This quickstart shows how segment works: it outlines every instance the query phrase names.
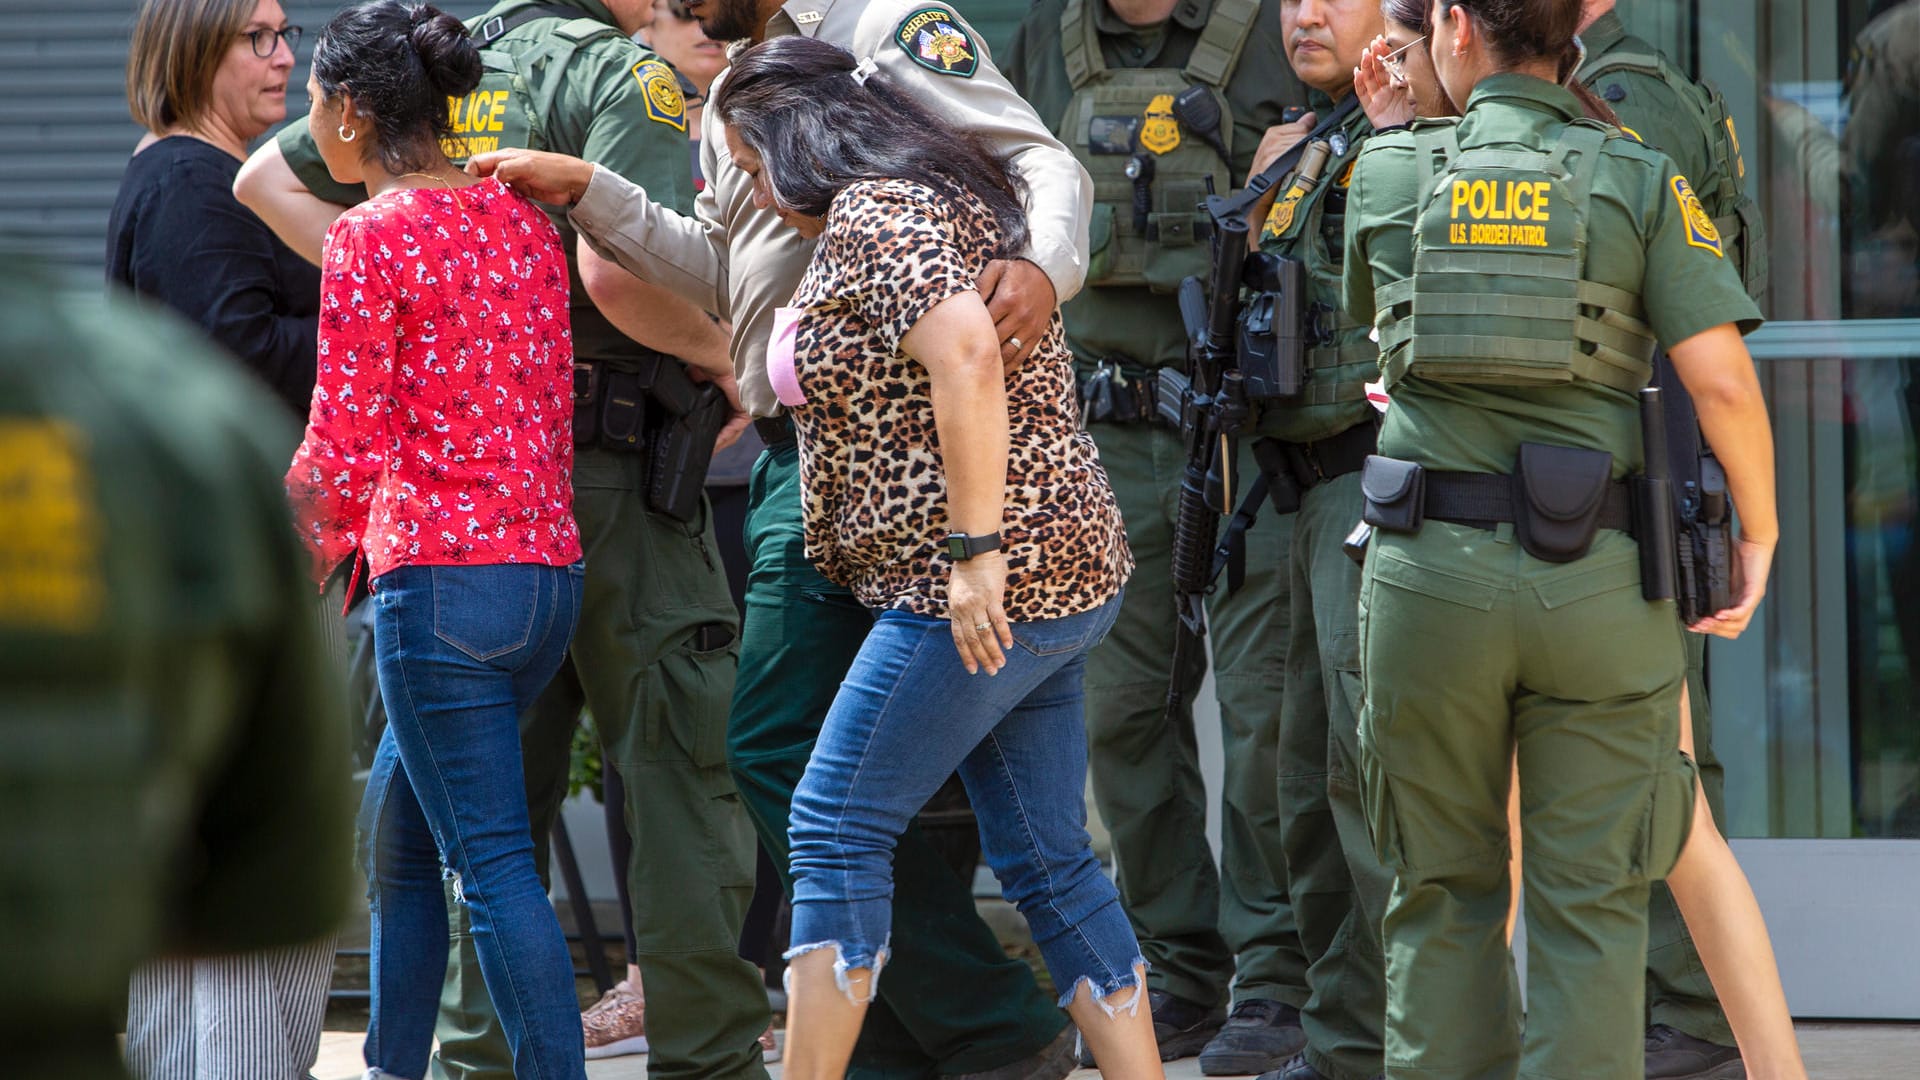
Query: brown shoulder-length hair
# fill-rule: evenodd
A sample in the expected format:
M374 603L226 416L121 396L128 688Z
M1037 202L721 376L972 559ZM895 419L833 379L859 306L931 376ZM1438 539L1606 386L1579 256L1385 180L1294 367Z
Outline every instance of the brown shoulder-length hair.
M143 0L133 32L127 71L127 96L133 119L150 131L158 132L176 126L192 126L208 110L215 75L237 36L247 27L258 0Z

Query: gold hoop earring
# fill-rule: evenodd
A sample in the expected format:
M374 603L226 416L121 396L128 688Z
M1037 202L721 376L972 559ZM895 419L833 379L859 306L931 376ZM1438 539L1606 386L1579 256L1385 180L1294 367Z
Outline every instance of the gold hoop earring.
M343 123L337 130L337 135L340 141L350 143L354 141L357 137L357 131Z

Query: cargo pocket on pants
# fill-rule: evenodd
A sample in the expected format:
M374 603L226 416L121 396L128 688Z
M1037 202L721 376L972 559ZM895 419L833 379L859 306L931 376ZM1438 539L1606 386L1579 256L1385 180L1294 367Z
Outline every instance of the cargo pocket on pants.
M1404 846L1392 794L1392 783L1385 767L1369 745L1363 719L1359 756L1359 785L1367 829L1374 852L1384 866L1397 870L1405 869Z
M726 765L726 732L736 675L738 645L726 623L708 623L697 628L649 669L647 693L649 717L644 757L654 761L681 759L703 769ZM718 645L702 640L703 635L716 635L724 630L729 636Z
M1643 879L1653 881L1665 878L1675 865L1689 835L1694 811L1697 772L1695 764L1687 754L1676 751L1656 775L1643 824L1636 870Z

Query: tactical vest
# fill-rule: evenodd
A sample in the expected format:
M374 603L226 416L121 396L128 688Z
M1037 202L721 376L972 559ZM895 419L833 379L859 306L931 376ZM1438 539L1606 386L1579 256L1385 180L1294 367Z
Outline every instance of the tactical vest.
M1344 267L1344 228L1327 224L1328 201L1336 191L1345 199L1345 183L1372 127L1358 114L1337 133L1344 142L1328 161L1317 185L1302 192L1291 172L1273 186L1278 193L1266 221L1259 224L1262 246L1301 261L1309 278L1307 326L1303 328L1312 344L1305 357L1305 380L1299 395L1284 400L1292 407L1331 406L1365 400L1365 384L1378 376L1378 349L1369 339L1369 326L1351 319L1341 301Z
M1218 0L1184 69L1107 67L1089 0L1069 0L1062 17L1062 42L1066 68L1074 93L1058 131L1095 182L1088 286L1147 286L1161 293L1174 293L1185 276L1206 274L1210 257L1200 205L1211 187L1222 195L1233 188L1231 161L1234 121L1224 90L1236 68L1259 9L1259 0ZM1220 109L1219 137L1224 154L1196 132L1184 130L1171 114L1173 99L1196 84L1206 87ZM1126 170L1136 153L1151 159L1150 208L1143 223L1135 212L1135 183Z
M441 144L449 159L462 166L472 155L504 148L554 149L544 119L555 114L557 97L566 89L568 66L577 50L603 38L624 37L617 27L584 16L576 9L531 2L496 7L466 24L480 54L483 70L478 88L462 98L449 98L450 135ZM653 354L612 325L590 300L578 271L573 227L564 213L547 212L559 232L569 268L571 331L576 355L582 359L636 360ZM492 47L528 23L557 19L514 41L537 36L537 45L513 51Z
M565 81L554 76L544 80L538 94L528 85L523 70L545 66L553 73L564 72L575 51L587 42L621 33L617 28L588 17L575 17L576 11L531 2L522 6L494 10L468 23L468 29L480 51L483 73L479 86L465 97L449 99L450 136L442 141L442 150L458 165L473 155L505 148L549 149L541 117L547 116ZM546 18L566 18L566 22L544 33L542 47L520 56L488 47L522 25Z
M1637 295L1586 278L1591 192L1612 127L1579 118L1568 125L1552 150L1459 149L1455 122L1417 123L1413 134L1423 178L1413 236L1413 275L1376 288L1376 322L1382 367L1389 387L1410 374L1441 381L1498 384L1557 384L1579 379L1634 393L1648 383L1656 341Z
M1746 171L1735 122L1723 96L1711 84L1688 81L1666 58L1639 39L1630 36L1579 72L1580 81L1598 93L1598 82L1607 74L1624 71L1657 78L1667 85L1676 99L1684 103L1707 137L1713 164L1714 177L1688 177L1723 241L1727 255L1734 263L1751 298L1760 301L1766 292L1769 270L1759 209L1743 187Z

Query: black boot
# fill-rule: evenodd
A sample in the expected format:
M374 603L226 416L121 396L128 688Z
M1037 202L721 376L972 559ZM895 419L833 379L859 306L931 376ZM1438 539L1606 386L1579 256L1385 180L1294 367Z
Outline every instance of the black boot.
M1256 1074L1281 1067L1306 1045L1298 1008L1277 1001L1254 999L1237 1003L1219 1032L1199 1054L1201 1072L1208 1076L1227 1076Z
M1724 1046L1696 1038L1664 1024L1657 1024L1648 1029L1645 1040L1646 1077L1650 1080L1745 1080L1747 1073L1737 1047Z

